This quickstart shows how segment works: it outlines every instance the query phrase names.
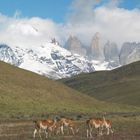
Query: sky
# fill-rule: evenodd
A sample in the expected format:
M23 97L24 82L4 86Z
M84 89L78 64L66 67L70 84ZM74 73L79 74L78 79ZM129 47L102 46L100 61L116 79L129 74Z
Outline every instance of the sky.
M56 22L64 22L66 17L66 15L70 10L71 5L73 2L73 0L1 0L0 3L0 13L1 13L8 16L12 16L16 13L20 14L21 17L37 17L46 18L50 18ZM140 0L121 0L119 4L119 7L126 8L124 9L129 9L140 8ZM105 4L108 3L109 0L101 0L101 3L97 4L97 6L100 6ZM117 3L118 0L113 0ZM95 1L97 0L93 0Z
M13 16L16 12L20 13L22 17L37 17L46 18L50 18L56 22L63 22L65 17L65 12L66 14L69 9L69 7L72 1L73 0L1 0L0 3L0 12L5 15L9 16Z
M86 46L90 45L92 39L95 33L99 32L104 42L110 40L111 42L115 42L120 46L124 42L140 42L140 0L0 0L0 43L6 43L10 45L35 45L36 43L41 44L39 43L44 42L50 38L55 38L63 45L70 35L77 36L82 42Z

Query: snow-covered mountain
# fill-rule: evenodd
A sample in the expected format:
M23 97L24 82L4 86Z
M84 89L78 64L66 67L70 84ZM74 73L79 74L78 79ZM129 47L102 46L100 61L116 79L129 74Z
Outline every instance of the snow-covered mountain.
M54 39L49 42L44 43L41 45L37 44L36 46L27 46L25 45L24 47L8 45L0 45L0 60L11 64L24 69L46 76L52 79L58 79L68 77L79 74L80 73L87 73L95 71L108 70L114 69L121 66L140 60L140 43L130 43L128 42L123 44L121 50L119 51L117 46L115 43L107 42L104 46L104 60L99 60L95 59L89 60L88 59L77 54L75 54L67 50L60 46L58 42Z
M79 37L74 36L70 36L66 42L65 46L68 50L61 46L57 41L59 36L50 40L50 38L54 36L53 32L51 37L46 34L50 31L45 28L42 28L42 22L39 21L40 24L38 24L38 19L34 18L29 21L23 20L25 21L17 21L11 24L7 24L7 35L0 39L0 41L9 45L0 45L0 60L11 64L16 66L39 74L44 75L52 79L58 79L73 76L71 75L76 75L80 73L87 73L95 71L106 70L110 70L132 62L140 60L140 43L124 43L120 52L118 49L118 47L115 43L109 42L103 45L101 34L97 32L93 37L89 46L83 47L82 41L77 38ZM49 26L51 23L49 21ZM48 24L45 25L48 26Z
M47 42L47 43L40 45L42 46L38 46L27 48L25 47L24 49L19 46L14 46L0 45L0 60L1 60L19 67L25 69L39 74L44 75L52 79L58 79L66 77L69 77L73 75L76 75L83 72L86 73L87 73L91 72L95 70L91 62L90 62L86 59L85 58L75 54L73 54L67 50L59 46L58 43L54 42Z
M140 43L133 43L127 42L122 45L122 47L117 45L116 43L112 43L112 41L106 42L105 36L98 32L94 34L92 39L87 44L83 44L85 38L81 37L81 34L75 34L72 32L73 36L69 36L69 32L71 35L71 32L67 31L64 36L62 35L64 31L61 23L57 28L51 20L45 20L35 17L29 20L25 18L21 20L16 18L15 20L4 17L4 23L2 19L1 35L0 40L0 44L8 44L6 45L0 45L0 60L14 65L21 68L29 70L48 77L53 79L57 79L67 77L78 74L84 72L88 73L93 71L108 70L114 69L123 65L129 64L129 63L140 60ZM88 35L85 30L85 35L90 36L92 34ZM69 50L64 49L64 45L67 49ZM57 40L60 42L58 44ZM80 40L79 38L84 39ZM62 44L62 46L59 45Z
M21 65L20 64L20 59L18 59L13 51L9 46L5 45L0 45L0 60L14 65L17 66Z

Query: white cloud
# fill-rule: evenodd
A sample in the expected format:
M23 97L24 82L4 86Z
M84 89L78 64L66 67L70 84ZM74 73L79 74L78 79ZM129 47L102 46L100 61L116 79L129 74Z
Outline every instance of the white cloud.
M114 41L118 43L121 43L125 41L140 41L140 21L140 11L135 9L130 11L129 10L117 8L111 9L104 7L100 7L95 10L95 16L96 14L95 21L96 21L95 25L98 29L99 27L99 32L101 32L103 36L107 39L107 38Z
M101 35L104 40L110 40L120 44L126 41L133 41L140 42L140 10L137 9L129 10L117 7L119 0L114 1L110 1L110 3L113 2L109 7L108 4L96 7L97 4L99 4L99 0L75 0L72 4L72 10L67 15L67 20L65 23L61 24L56 23L50 19L44 19L36 17L30 18L21 18L16 16L12 17L8 17L4 15L0 14L0 43L6 43L10 45L31 46L29 45L35 46L36 44L40 44L45 42L54 37L63 44L66 40L70 34L78 36L81 40L81 41L87 45L90 45L92 37L96 32L100 32Z
M75 0L74 6L73 4L74 9L70 15L69 13L68 28L69 32L70 32L79 36L82 40L84 42L89 45L91 41L91 39L96 32L100 32L104 40L109 40L117 42L119 45L124 42L127 41L135 41L139 42L140 40L140 14L140 10L138 9L129 10L116 7L123 1L121 0L111 0L107 3L104 5L96 7L95 6L98 2L98 1L92 0ZM88 3L86 6L86 2ZM79 2L78 4L76 3Z
M42 44L50 39L54 37L59 40L61 41L60 35L61 25L57 24L51 20L49 19L43 19L35 17L33 18L18 18L18 19L14 17L13 18L4 16L5 15L0 15L0 42L2 43L6 43L10 45L18 46L22 46L26 45L26 47L29 46L34 46L37 44Z
M67 14L67 20L70 21L71 24L78 24L82 23L82 24L90 22L93 22L94 16L94 11L93 11L95 6L101 1L99 0L74 0L70 8L71 12L70 10L70 13Z

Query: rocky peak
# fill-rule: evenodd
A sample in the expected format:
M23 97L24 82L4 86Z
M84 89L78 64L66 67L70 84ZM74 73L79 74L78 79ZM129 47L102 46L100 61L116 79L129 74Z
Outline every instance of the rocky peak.
M95 34L92 40L91 45L89 49L89 55L90 59L99 60L103 59L103 50L101 44L101 36L99 32L95 33Z
M116 43L108 41L104 46L104 53L105 61L109 62L112 67L116 67L120 65L119 60L119 51Z
M121 48L120 55L120 61L121 65L124 65L128 63L127 61L128 57L133 51L136 47L137 46L136 42L130 43L131 42L127 42L123 43L123 44Z
M140 43L132 42L125 42L122 46L120 53L120 61L121 65L125 65L130 63L136 61L140 60Z
M60 45L58 41L54 38L52 38L50 43L51 43L55 45Z
M65 45L65 48L72 52L72 53L77 54L84 56L86 55L86 50L83 46L80 40L75 36L73 36L71 35L68 39Z

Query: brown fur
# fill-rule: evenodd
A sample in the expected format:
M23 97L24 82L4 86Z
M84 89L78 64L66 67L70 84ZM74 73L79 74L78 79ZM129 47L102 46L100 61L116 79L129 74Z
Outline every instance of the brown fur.
M77 131L78 133L78 131L77 127L76 129L77 125L76 121L73 120L75 119L64 118L64 117L60 119L61 125L61 133L64 134L64 127L66 127L70 130L68 131L72 131L71 132L74 136Z
M114 133L113 132L111 128L112 122L110 120L106 120L103 116L103 118L90 118L90 119L86 121L87 127L88 125L87 130L87 137L92 137L92 134L93 128L99 129L98 130L99 135L102 135L103 128L105 127L107 130L107 136L109 133L110 132Z
M35 138L36 133L38 132L41 139L42 139L41 136L41 130L45 130L44 131L46 134L46 139L48 136L48 132L52 132L55 126L56 121L51 119L46 119L48 120L42 120L34 121L35 124L35 128L33 136Z

